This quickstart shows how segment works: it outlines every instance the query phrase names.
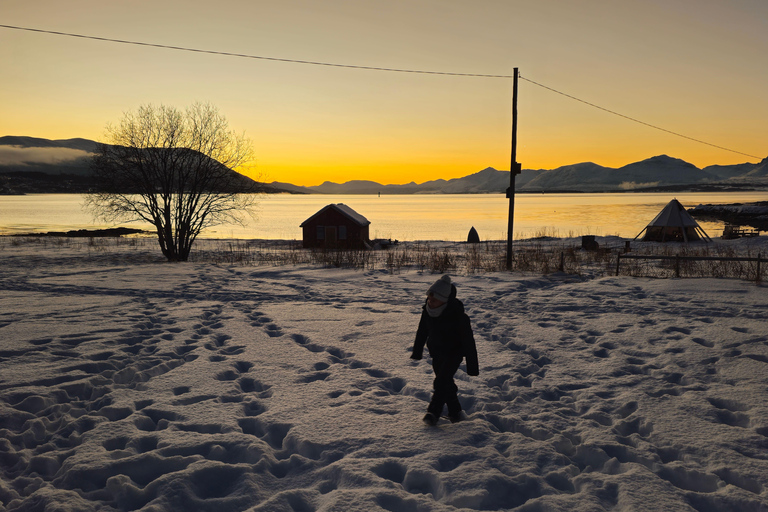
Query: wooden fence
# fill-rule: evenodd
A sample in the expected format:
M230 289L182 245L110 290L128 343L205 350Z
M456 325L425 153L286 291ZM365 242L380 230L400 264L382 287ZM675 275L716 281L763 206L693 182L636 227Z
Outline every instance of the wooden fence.
M630 275L644 275L650 277L673 277L736 277L761 282L764 269L761 264L768 261L759 254L755 257L686 256L677 255L673 256L666 256L618 254L616 266L616 276L620 275L622 260L637 260L656 261L657 265L645 265L642 270L640 265L633 265L626 273ZM700 262L707 262L704 264L696 264Z

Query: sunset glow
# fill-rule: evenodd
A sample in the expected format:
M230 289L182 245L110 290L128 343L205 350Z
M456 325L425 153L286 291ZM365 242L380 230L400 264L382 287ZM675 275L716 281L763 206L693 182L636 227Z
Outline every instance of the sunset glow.
M296 60L411 70L510 75L517 66L525 79L520 81L518 159L526 169L547 169L587 161L614 168L664 153L699 166L756 162L768 156L767 95L768 3L743 0L726 3L717 0L541 2L483 0L479 2L425 0L417 2L329 1L246 2L227 0L215 4L175 0L108 3L85 0L64 3L48 0L33 3L13 2L4 6L0 24L183 47ZM252 139L257 158L252 175L263 180L314 186L325 181L371 180L389 184L461 177L489 167L509 169L512 80L365 70L212 55L0 28L0 100L3 106L0 134L62 139L79 137L102 140L107 123L116 123L124 112L152 102L183 108L199 100L215 105L235 129ZM586 102L690 138L683 138L601 110ZM576 98L581 102L538 86L533 81ZM729 151L697 142L691 138L733 150Z

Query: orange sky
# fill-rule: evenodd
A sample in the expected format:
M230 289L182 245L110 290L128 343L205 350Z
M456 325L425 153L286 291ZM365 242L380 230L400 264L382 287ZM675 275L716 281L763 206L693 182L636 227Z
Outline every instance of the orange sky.
M586 161L616 167L664 153L700 166L754 162L768 156L768 64L768 2L761 0L582 0L578 1L465 0L328 0L238 1L138 0L133 2L5 0L0 24L278 58L416 70L510 75L517 66L522 76L583 100L663 128L750 155L729 152L649 128L539 87L525 80L520 80L518 160L527 168L550 168ZM118 121L123 112L148 103L173 105L182 109L196 101L210 102L254 142L256 171L261 179L305 185L363 179L395 184L461 177L488 167L509 169L512 81L507 79L440 76L325 67L201 54L73 38L0 28L0 135L23 135L48 138L103 138L105 125Z

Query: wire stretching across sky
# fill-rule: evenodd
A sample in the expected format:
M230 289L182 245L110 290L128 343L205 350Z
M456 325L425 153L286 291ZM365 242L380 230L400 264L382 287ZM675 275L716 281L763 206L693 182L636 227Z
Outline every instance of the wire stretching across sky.
M504 75L484 74L415 70L344 64L260 56L238 53L209 50L186 47L127 40L48 30L0 24L0 28L10 29L92 40L148 47L223 56L299 64L365 70L418 74L438 75L462 77L513 79L514 75ZM554 89L519 75L520 79L560 95L636 123L679 137L722 150L753 158L760 159L760 157L717 145L678 133L619 113Z
M0 24L0 28L4 28L63 36L109 42L190 52L243 58L309 65L379 71L422 74L492 78L513 78L513 75L501 75L477 74L401 69L367 66L341 64L301 60L260 56L247 54L200 49L194 48L118 39L63 32Z
M694 138L669 130L659 127L625 115L586 101L562 92L529 79L520 76L521 79L535 85L566 97L598 109L648 127L702 144L727 151L754 158L760 159L760 157L727 148Z

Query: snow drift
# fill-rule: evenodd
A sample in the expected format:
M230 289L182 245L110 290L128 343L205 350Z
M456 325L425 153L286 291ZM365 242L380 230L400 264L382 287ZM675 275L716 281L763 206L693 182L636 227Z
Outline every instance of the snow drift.
M295 267L248 267L161 263L152 255L135 252L85 255L74 250L6 245L0 252L0 508L11 511L160 510L237 511L440 511L463 510L574 511L768 511L768 332L765 288L744 281L545 277L499 273L453 279L472 319L479 352L480 377L456 374L467 421L428 428L420 422L427 405L432 378L429 362L408 359L424 293L436 276L414 272L398 274Z

